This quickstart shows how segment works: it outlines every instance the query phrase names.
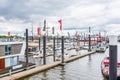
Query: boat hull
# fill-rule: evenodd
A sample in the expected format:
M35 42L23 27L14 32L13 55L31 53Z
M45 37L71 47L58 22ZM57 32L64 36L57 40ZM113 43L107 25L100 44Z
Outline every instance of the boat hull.
M103 76L107 79L109 79L109 59L106 59L110 57L107 57L107 58L103 58L105 59L101 62L101 71ZM119 75L118 77L117 75L117 79L118 80L120 80L120 77L120 73L119 74L118 72L120 72L120 71L120 67L117 67L117 74L118 75ZM105 61L106 61L106 62L105 63ZM119 65L118 64L118 66L119 66Z

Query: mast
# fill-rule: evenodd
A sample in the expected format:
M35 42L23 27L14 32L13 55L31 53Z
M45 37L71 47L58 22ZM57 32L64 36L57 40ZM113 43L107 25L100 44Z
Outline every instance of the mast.
M31 29L32 35L32 42L33 40L33 22L32 25L32 31Z

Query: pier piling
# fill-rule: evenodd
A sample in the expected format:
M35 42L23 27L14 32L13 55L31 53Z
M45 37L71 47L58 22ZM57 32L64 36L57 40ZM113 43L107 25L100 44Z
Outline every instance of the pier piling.
M55 63L55 38L54 31L54 27L52 27L52 31L53 37L53 60Z
M26 29L26 51L25 55L26 59L26 69L28 65L28 29Z
M110 47L109 51L110 61L109 74L109 79L112 80L117 80L117 36L113 35L111 36L110 37L110 42L109 49Z
M61 56L62 61L61 61L60 65L64 66L65 65L64 58L64 36L60 37L63 39L61 39L62 43L61 46L62 54L62 58Z
M43 65L47 64L46 63L46 31L45 33L46 29L46 20L44 20L44 25L43 32L44 30L43 39Z
M89 47L88 51L91 51L91 41L90 30L90 26L89 29Z
M41 38L39 36L39 52L41 47L40 46L40 44Z

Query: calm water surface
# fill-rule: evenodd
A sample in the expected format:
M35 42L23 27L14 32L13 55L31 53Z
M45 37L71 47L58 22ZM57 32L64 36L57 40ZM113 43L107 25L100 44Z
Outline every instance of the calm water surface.
M83 58L81 58L72 62L68 63L67 62L65 66L58 66L49 70L46 70L46 71L35 74L32 76L30 76L19 80L107 80L102 76L101 69L101 62L105 55L104 53L97 53L93 54L91 56L87 56Z

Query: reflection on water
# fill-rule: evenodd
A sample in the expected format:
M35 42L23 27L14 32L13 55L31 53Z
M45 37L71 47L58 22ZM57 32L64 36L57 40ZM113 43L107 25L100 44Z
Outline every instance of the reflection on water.
M21 79L19 80L107 80L103 78L101 71L101 62L104 56L104 53L97 53L89 56L87 56L85 57L74 61L66 64L65 66L60 66L53 68L49 70L43 71L45 72L38 73L32 76Z

